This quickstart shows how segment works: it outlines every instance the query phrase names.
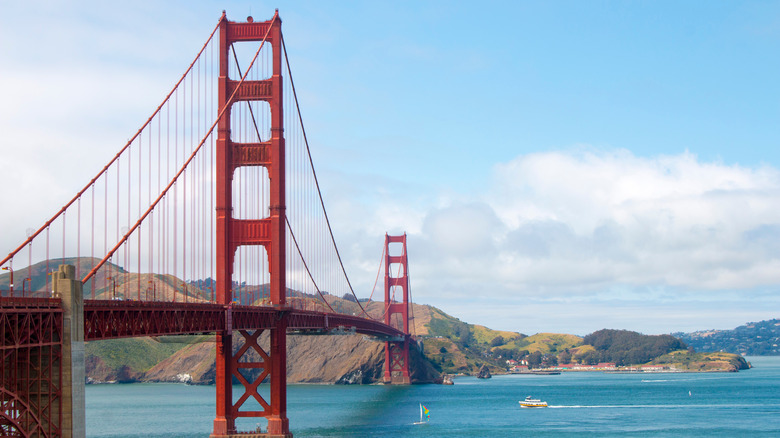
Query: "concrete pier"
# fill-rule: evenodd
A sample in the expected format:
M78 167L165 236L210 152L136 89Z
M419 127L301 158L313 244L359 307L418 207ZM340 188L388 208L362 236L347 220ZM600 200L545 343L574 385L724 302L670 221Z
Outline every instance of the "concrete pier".
M62 436L66 438L82 438L86 437L85 428L85 361L84 318L82 286L81 281L75 278L75 267L71 265L60 265L59 270L55 272L53 281L54 297L62 299L63 311L62 366Z

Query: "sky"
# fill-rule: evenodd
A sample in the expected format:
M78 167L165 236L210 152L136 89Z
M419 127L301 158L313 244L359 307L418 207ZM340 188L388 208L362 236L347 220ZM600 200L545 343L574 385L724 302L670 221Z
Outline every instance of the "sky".
M554 332L584 335L603 328L634 330L649 334L733 328L746 322L780 317L780 39L780 2L552 1L382 1L18 2L0 0L0 177L4 181L0 250L17 246L28 227L38 227L94 175L150 115L190 61L225 9L230 20L268 20L278 8L306 129L335 234L357 293L372 288L385 233L407 233L413 301L433 305L466 322L522 333Z

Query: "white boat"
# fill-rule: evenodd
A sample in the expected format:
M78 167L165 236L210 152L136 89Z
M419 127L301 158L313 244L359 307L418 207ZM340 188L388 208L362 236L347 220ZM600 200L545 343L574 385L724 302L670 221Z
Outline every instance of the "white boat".
M547 402L543 401L539 399L533 399L532 396L528 396L525 400L518 401L521 406L522 407L529 408L544 407L548 407Z
M430 415L429 410L420 403L420 420L421 421L413 423L416 425L425 424L429 421ZM425 417L425 421L423 421L423 417Z

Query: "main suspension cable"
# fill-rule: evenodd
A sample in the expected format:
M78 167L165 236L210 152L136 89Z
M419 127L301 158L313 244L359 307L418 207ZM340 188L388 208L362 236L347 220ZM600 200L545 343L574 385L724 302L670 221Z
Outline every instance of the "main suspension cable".
M119 158L131 145L135 140L160 111L189 73L204 51L222 22L225 18L224 12L223 15L192 62L170 92L166 96L162 102L148 119L128 141L122 149L105 165L101 171L48 221L36 231L28 236L28 238L16 249L0 261L0 266L4 265L8 260L12 258L21 250L38 236L42 231L46 229L90 188Z
M183 165L163 191L142 216L138 220L135 224L112 249L87 275L81 282L85 282L90 279L121 246L140 225L143 221L153 210L185 171L190 163L194 158L208 138L212 135L214 129L232 103L245 80L247 75L251 69L260 53L267 39L271 29L270 25L267 31L245 74L243 75L230 96L207 132L200 142Z
M312 275L307 263L303 256L294 233L293 232L289 220L285 213L285 221L289 230L295 246L301 258L303 265L311 280L315 288L325 304L332 311L330 312L336 313L334 309L330 305L325 298Z
M363 314L370 319L371 318L362 305L356 295L350 281L345 269L340 253L336 244L332 229L325 206L312 158L305 129L294 83L283 37L282 38L282 46L287 67L287 70L290 81L299 121L307 153L319 199L330 236L340 266L350 291L355 299Z

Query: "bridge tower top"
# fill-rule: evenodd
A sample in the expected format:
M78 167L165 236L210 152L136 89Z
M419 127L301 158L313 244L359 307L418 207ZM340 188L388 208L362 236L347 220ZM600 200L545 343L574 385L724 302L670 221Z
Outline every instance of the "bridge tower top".
M386 234L385 238L385 265L384 298L389 310L385 314L385 324L389 325L393 325L393 315L400 314L401 316L402 329L405 334L410 334L409 319L409 289L407 248L407 237L405 233L402 235L393 236ZM402 291L402 297L397 298L391 292L394 287L400 287ZM400 254L395 251L392 255L390 250L394 249L393 243L400 243Z

